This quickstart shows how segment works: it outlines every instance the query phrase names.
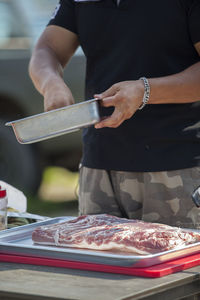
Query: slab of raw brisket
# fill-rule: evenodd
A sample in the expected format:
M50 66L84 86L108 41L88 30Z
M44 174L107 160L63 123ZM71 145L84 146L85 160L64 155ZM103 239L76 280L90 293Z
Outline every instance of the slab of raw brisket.
M75 219L52 225L40 226L33 231L32 237L33 243L43 244L66 247L87 248L87 249L100 250L125 251L140 254L151 254L168 250L181 248L183 246L194 243L200 242L200 233L184 230L177 227L172 227L164 224L152 223L136 220L131 220L104 214L99 215L86 215L75 218Z

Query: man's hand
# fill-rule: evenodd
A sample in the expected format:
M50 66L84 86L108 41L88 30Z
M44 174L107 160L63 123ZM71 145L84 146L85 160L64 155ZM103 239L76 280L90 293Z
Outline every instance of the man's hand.
M57 81L51 84L49 83L46 87L44 93L44 111L48 111L69 105L74 104L74 99L70 90L63 81L58 79Z
M94 126L97 128L110 127L114 128L118 127L123 121L132 117L142 103L144 92L144 85L142 80L138 80L134 81L125 81L117 83L112 86L107 90L103 93L94 95L94 97L98 99L102 99L101 104L102 106L107 107L114 106L114 111L112 115L104 119Z

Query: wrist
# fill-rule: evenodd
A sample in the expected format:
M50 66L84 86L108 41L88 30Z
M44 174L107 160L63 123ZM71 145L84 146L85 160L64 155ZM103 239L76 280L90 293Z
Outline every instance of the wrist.
M144 108L145 105L149 102L150 92L150 85L148 79L145 77L141 77L140 80L143 81L144 91L143 97L142 99L142 103L139 107L138 109L140 110Z
M60 87L64 85L64 83L63 79L58 76L54 76L50 75L52 76L46 76L46 77L41 86L41 92L43 96L50 91L59 89Z

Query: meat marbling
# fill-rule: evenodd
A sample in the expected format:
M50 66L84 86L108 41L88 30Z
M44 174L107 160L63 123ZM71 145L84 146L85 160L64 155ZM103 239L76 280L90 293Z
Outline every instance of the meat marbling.
M98 215L85 215L57 224L40 226L35 229L32 234L32 239L34 243L66 247L83 248L97 250L102 250L123 251L141 255L161 252L174 249L178 249L186 245L198 242L200 242L200 233L198 232L185 230L177 227L172 227L164 224L154 223L150 223L138 220L132 220L104 214Z

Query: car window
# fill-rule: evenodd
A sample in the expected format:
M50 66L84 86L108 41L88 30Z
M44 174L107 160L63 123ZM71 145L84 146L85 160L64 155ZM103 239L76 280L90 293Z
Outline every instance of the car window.
M0 2L0 39L5 38L11 35L12 30L11 26L12 21L11 18L11 14L9 12L9 8L7 4L7 3Z
M22 39L26 37L26 31L22 19L19 23L19 19L16 9L15 11L15 6L11 5L11 3L4 1L0 1L0 48L10 48L12 44L13 46L17 46L17 42L18 38L22 38Z
M59 0L0 0L0 49L29 49L33 47L40 35L45 28L51 17ZM76 55L83 55L82 49L79 47L76 52Z
M58 2L58 0L18 0L18 4L21 8L27 21L30 25L31 29L30 34L34 39L37 39L46 26Z
M59 0L0 0L0 49L30 48L34 43L44 29L50 18L53 11L55 7Z

